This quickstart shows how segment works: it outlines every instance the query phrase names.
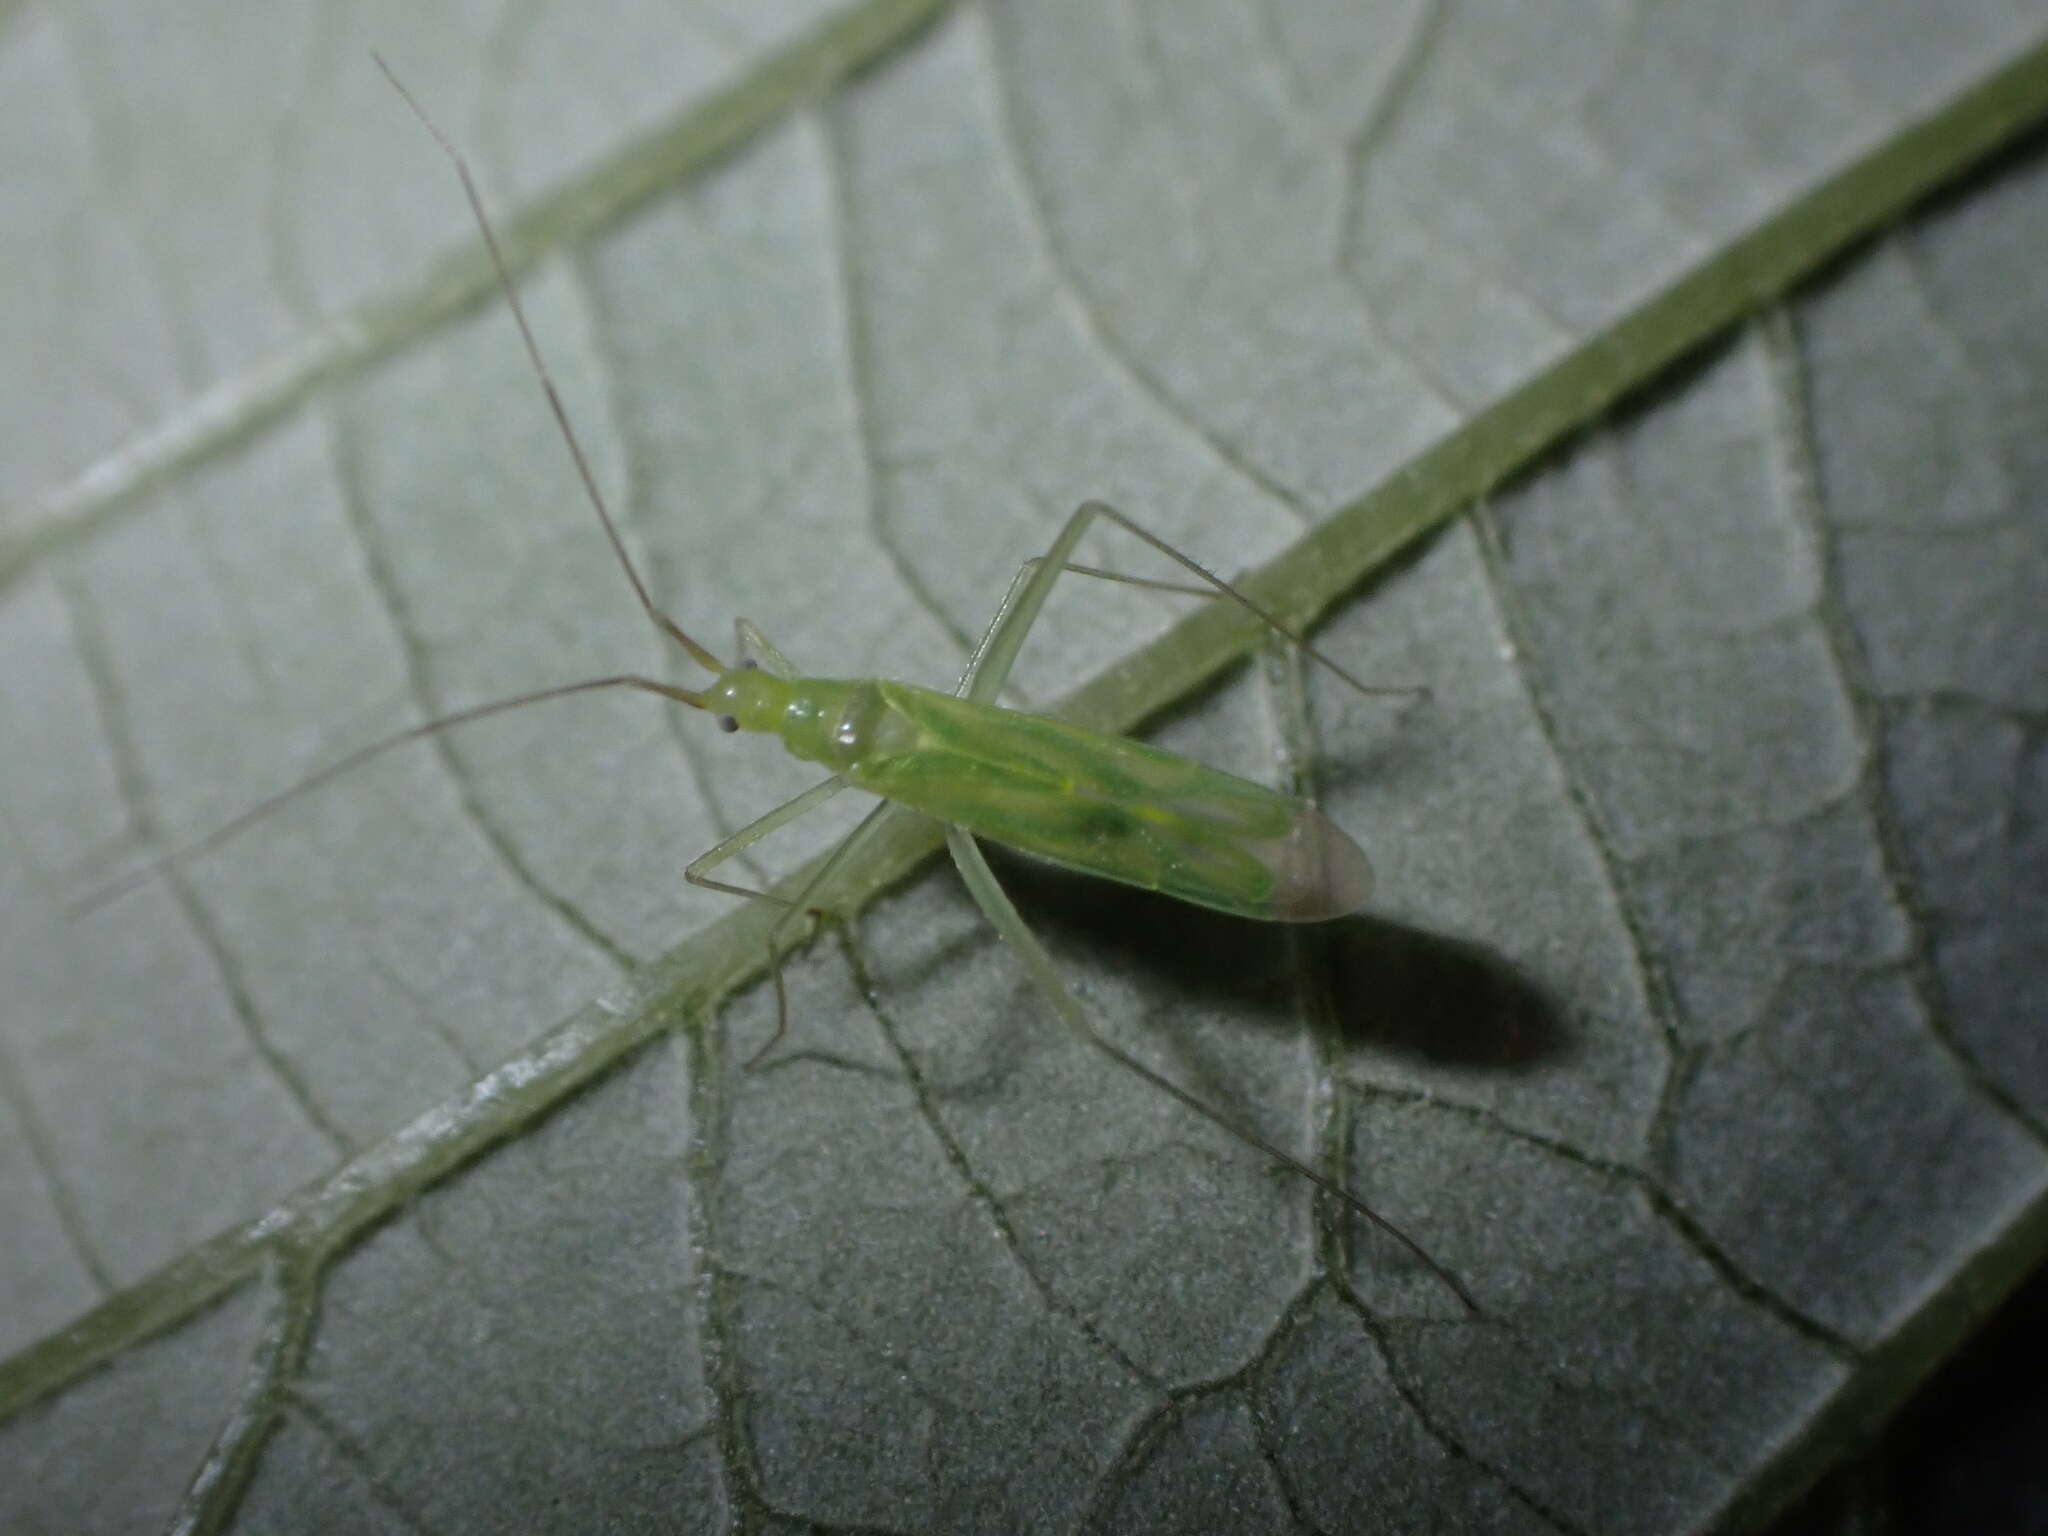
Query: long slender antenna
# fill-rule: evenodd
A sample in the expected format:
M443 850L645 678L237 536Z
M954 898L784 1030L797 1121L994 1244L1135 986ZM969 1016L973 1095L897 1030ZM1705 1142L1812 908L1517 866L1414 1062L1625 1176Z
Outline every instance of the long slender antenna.
M680 644L696 662L718 675L730 670L724 662L686 633L671 617L656 606L615 525L530 326L467 161L379 53L372 51L372 58L389 83L450 160L456 172L525 347L586 494L643 611L654 624Z
M441 731L540 702L613 688L630 688L663 696L701 709L707 707L699 694L638 675L619 674L550 687L476 705L411 726L359 749L261 801L210 832L152 860L70 904L71 916L81 917L136 888L165 871L210 851L281 807L393 749Z

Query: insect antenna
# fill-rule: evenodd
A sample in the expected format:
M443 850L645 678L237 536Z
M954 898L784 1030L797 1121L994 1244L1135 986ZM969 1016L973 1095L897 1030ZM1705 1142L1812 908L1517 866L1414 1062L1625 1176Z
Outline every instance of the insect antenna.
M677 642L697 663L719 675L728 670L727 665L687 633L653 602L646 584L624 545L532 330L467 161L381 55L373 50L371 57L392 87L452 163L526 350L588 500L601 523L615 555L643 611L655 626Z
M635 689L699 708L707 707L701 694L640 675L618 674L557 685L475 705L416 724L359 749L261 801L215 829L148 862L68 905L73 917L82 917L175 867L212 850L288 804L396 748L458 726L550 700L610 689ZM496 277L584 491L641 608L655 626L681 646L695 662L717 675L728 666L656 606L620 535L531 328L467 162L379 53L371 57L405 104L452 162L487 250Z
M631 689L655 694L701 709L708 707L701 695L642 675L618 674L548 687L475 705L413 725L360 748L262 800L211 831L148 862L70 903L67 910L73 918L82 917L164 873L212 850L288 804L392 750L440 732L542 702L610 689Z

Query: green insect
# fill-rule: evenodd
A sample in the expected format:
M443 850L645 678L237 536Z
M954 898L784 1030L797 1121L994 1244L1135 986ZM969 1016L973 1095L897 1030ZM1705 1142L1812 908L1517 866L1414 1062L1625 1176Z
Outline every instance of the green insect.
M994 702L1057 580L1066 572L1235 601L1363 692L1419 692L1367 688L1226 582L1116 510L1093 500L1077 508L1043 556L1023 565L952 694L894 681L804 677L750 622L737 621L738 661L719 658L658 608L621 540L524 313L466 161L380 57L375 62L451 160L497 271L499 283L588 498L635 597L651 621L714 678L695 691L635 673L594 678L489 702L430 720L366 746L108 890L97 901L218 844L282 804L398 746L442 730L551 699L618 688L646 692L712 713L723 730L774 733L794 757L826 767L829 777L758 818L686 866L691 884L786 907L767 937L778 1006L778 1028L755 1060L772 1049L788 1022L779 960L799 924L825 916L815 904L828 881L895 815L918 814L943 823L948 847L973 900L1027 967L1054 1012L1075 1035L1157 1089L1338 1199L1406 1247L1477 1315L1479 1308L1464 1285L1407 1235L1345 1187L1198 1098L1100 1035L999 883L976 840L983 837L1057 865L1243 917L1286 922L1316 922L1357 911L1372 889L1368 858L1349 836L1311 803L1156 748ZM710 872L850 787L882 800L831 852L797 894L788 898L715 879ZM1202 584L1186 587L1071 564L1074 548L1097 518L1113 523L1181 566Z

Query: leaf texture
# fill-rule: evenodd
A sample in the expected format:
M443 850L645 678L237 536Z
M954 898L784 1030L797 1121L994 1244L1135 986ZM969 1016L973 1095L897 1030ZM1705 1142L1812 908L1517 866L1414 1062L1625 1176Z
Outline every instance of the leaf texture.
M456 21L398 6L0 9L0 336L0 1223L0 1523L11 1529L1473 1529L1633 1533L1755 1527L1907 1391L2042 1254L2048 1173L2048 847L2041 826L2048 668L2048 292L2041 286L2048 11L2016 0L1923 8L1329 2L702 4L533 7ZM660 598L713 644L743 614L808 670L950 683L1011 576L1084 497L1106 498L1297 619L1353 671L1431 690L1419 707L1363 698L1267 648L1229 611L1154 592L1063 586L1025 655L1015 696L1318 798L1371 851L1385 898L1370 915L1292 934L1004 863L1019 902L1115 1039L1361 1190L1472 1287L1477 1321L1407 1256L1067 1038L976 914L914 828L849 879L860 915L787 964L790 1035L752 1072L776 1009L760 979L762 916L683 885L682 864L814 775L639 698L540 708L380 762L82 920L69 902L381 732L492 696L619 669L668 667L590 522L444 165L368 64L376 45L475 159L572 416ZM764 846L749 879L792 871L848 823L827 814ZM1089 562L1151 571L1108 536Z

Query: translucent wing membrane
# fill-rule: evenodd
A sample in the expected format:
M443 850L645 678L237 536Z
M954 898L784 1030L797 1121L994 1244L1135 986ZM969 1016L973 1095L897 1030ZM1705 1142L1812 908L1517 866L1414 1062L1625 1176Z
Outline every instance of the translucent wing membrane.
M1307 802L1137 741L1104 736L1053 719L987 707L908 685L883 683L879 697L902 725L882 734L904 744L849 768L851 782L927 814L1057 864L1230 913L1269 920L1315 921L1357 910L1371 890L1370 863L1350 837Z

